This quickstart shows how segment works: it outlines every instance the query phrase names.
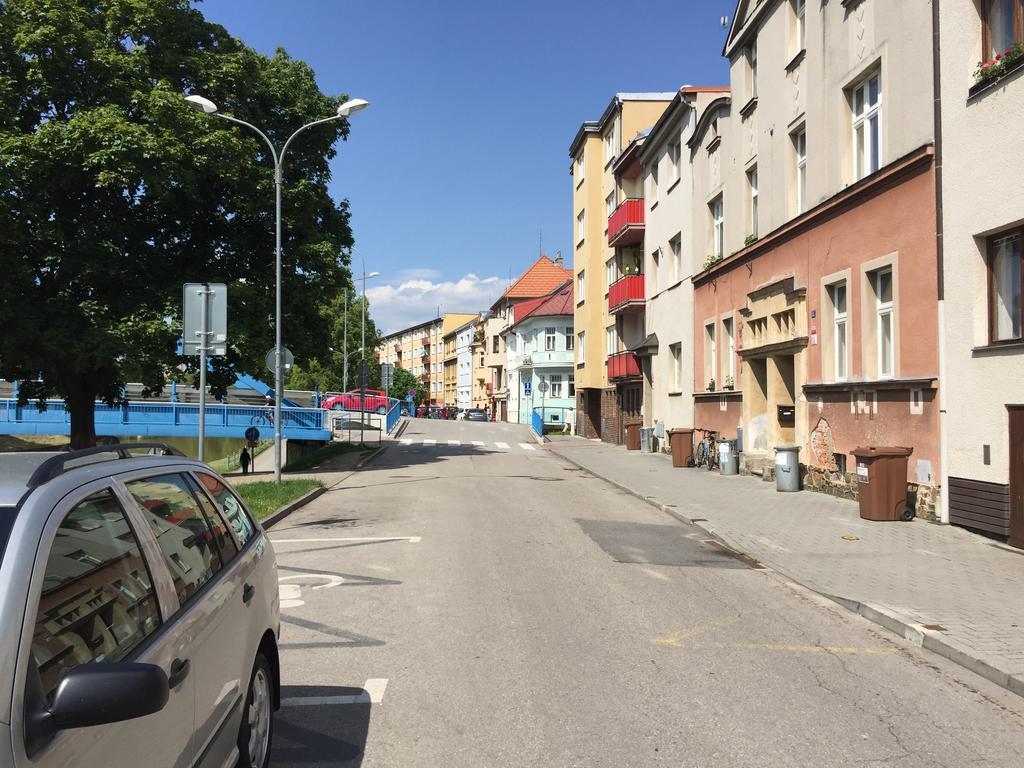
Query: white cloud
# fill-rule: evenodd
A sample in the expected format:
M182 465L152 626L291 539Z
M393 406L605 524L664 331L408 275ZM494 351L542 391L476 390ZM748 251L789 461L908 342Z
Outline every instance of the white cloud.
M370 311L380 333L388 333L424 322L437 316L438 306L442 312L476 312L489 308L507 287L507 281L497 277L481 278L471 272L457 281L433 282L426 274L432 270L406 270L404 274L409 278L395 285L379 285L366 289Z

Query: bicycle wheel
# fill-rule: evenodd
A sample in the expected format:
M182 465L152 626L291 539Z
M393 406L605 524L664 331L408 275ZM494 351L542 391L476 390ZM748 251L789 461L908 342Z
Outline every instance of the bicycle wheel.
M718 459L716 447L712 441L708 451L707 460L706 464L708 471L715 471L718 467Z
M699 468L705 461L707 452L707 448L705 440L701 440L697 446L694 459L694 466Z

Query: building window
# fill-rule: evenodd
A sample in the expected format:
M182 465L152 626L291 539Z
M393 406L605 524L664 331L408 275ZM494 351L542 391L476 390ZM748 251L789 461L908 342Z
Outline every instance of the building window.
M616 281L618 277L617 275L616 260L613 258L606 262L606 283L609 287Z
M614 158L615 154L615 133L614 122L606 134L604 136L604 158L606 164Z
M735 384L735 341L734 322L733 318L723 318L723 326L725 347L727 356L723 370L726 377L730 379L733 385ZM727 383L723 381L723 384Z
M606 199L606 215L609 219L614 212L616 208L616 195L614 191L610 193Z
M585 162L585 149L582 149L576 159L576 167L575 176L577 185L584 180Z
M894 374L894 312L893 289L893 275L891 267L875 272L874 279L877 318L876 337L879 378L891 378Z
M755 42L747 48L746 56L747 60L748 88L749 98L757 98L757 47Z
M582 303L585 299L585 290L586 286L585 281L585 270L581 270L577 276L577 302Z
M577 357L577 362L581 364L585 363L585 354L586 350L585 345L585 331L580 331L577 335L577 349L579 353Z
M795 166L796 192L795 198L796 214L802 213L806 206L806 131L802 128L797 132L791 135L794 149Z
M566 350L571 352L574 348L574 343L575 339L573 326L565 327L565 334Z
M657 294L659 290L659 283L661 274L660 263L661 249L656 249L651 254L650 285L650 293L652 296Z
M719 195L711 202L709 206L712 228L712 257L716 259L721 259L724 255L724 215L723 196Z
M556 347L556 329L553 327L545 327L545 351L554 351Z
M749 210L748 233L753 236L757 237L758 227L758 172L756 164L746 173L749 193Z
M658 201L658 163L657 159L651 167L649 177L649 197L652 205Z
M618 340L617 329L614 324L606 329L606 354L610 356L618 352Z
M717 371L717 352L715 328L714 323L710 323L705 326L705 334L704 355L707 386L710 390L712 382L715 382Z
M991 340L995 342L1002 341L1019 340L1023 338L1024 317L1022 317L1022 292L1024 292L1024 272L1022 272L1022 244L1024 233L1019 231L1011 234L1004 234L990 239L988 248L990 261L991 279L990 313L991 319Z
M828 287L828 293L832 304L833 326L833 369L835 381L845 381L848 376L847 364L848 352L848 309L847 286L846 282L839 282Z
M669 242L672 261L673 278L673 282L677 282L683 279L682 253L681 246L681 234L676 234Z
M668 146L668 155L671 165L673 182L679 180L681 176L681 145L678 140Z
M670 350L672 370L672 390L677 392L682 390L683 386L683 371L682 348L681 343L670 344Z
M581 210L577 217L577 245L583 242L585 234L585 210Z
M492 353L499 353L499 339L500 339L499 335L494 335L492 345Z
M550 392L550 397L555 398L562 398L562 376L560 375L553 374L549 376Z
M876 72L866 78L852 90L852 119L854 166L854 181L859 180L878 170L880 166L881 139L880 112L881 93L880 84L880 74Z
M570 373L568 379L567 390L567 397L571 398L575 398L575 389L574 374Z
M983 58L989 60L1004 53L1016 43L1024 41L1024 0L984 0L982 7L983 15Z
M793 0L795 23L794 37L795 43L795 53L798 53L806 48L805 15L806 17L806 0Z

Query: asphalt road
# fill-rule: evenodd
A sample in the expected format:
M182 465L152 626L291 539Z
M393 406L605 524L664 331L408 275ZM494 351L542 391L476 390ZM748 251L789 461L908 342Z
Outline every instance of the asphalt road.
M526 427L500 424L414 420L375 462L272 530L282 578L284 708L276 716L274 766L364 766L368 768L561 766L759 766L1018 766L1024 753L1024 699L1017 697L710 543L699 529L685 526L534 445Z

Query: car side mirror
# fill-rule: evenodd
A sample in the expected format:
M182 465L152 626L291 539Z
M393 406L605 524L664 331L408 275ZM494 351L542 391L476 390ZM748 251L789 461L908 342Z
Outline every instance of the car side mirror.
M28 748L30 755L49 740L57 731L119 722L141 717L161 711L168 701L170 690L167 675L161 667L149 664L133 663L90 663L75 667L66 673L55 691L52 704L32 707L27 714Z

